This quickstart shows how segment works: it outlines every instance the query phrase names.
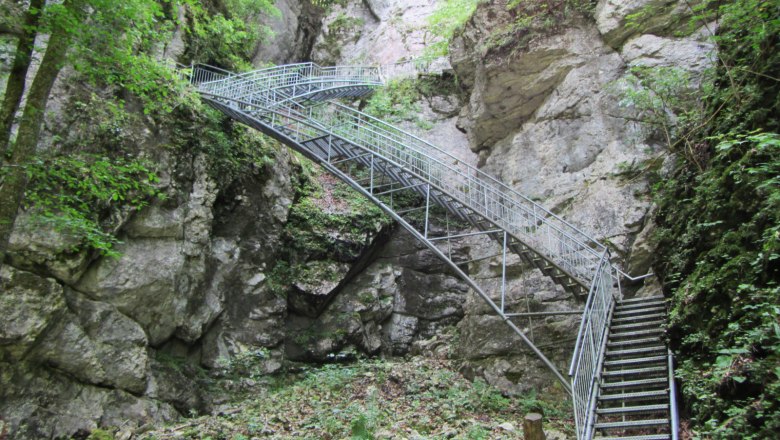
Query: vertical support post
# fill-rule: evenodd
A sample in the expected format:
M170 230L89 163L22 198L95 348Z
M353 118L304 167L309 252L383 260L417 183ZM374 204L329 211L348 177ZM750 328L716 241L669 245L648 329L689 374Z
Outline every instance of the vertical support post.
M429 218L430 196L430 184L426 184L426 200L425 215L424 236L427 240L428 231L429 227Z
M482 186L483 192L484 204L484 208L485 216L489 218L489 219L493 219L489 216L488 207L487 188L487 186L483 184Z
M328 144L327 159L327 163L329 163L331 162L332 154L332 145L333 135L331 134L329 134L328 139Z
M448 215L448 211L445 211L445 221L447 238L448 254L448 259L452 260L452 249L450 235L450 231Z
M375 155L371 154L370 166L369 175L370 182L369 183L369 193L373 195L374 181L374 161Z
M503 233L502 266L502 270L501 291L501 303L500 305L502 313L505 313L505 306L506 284L506 268L507 246L507 233L505 230Z

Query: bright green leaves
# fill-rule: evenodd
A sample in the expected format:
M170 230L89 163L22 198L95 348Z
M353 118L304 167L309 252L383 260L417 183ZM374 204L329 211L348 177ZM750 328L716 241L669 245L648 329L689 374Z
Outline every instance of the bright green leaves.
M458 29L462 28L466 22L474 12L480 0L444 0L439 2L436 10L430 17L428 21L430 26L431 33L438 38L433 42L428 44L422 57L431 60L448 55L449 51L449 41Z
M119 242L110 230L115 226L105 220L111 212L121 209L137 209L145 206L152 197L161 197L156 188L159 179L148 163L142 160L118 158L111 159L101 156L83 154L71 156L62 156L39 160L27 167L29 181L24 205L34 214L36 220L58 231L80 238L84 246L98 250L104 255L117 256L112 247Z
M768 438L780 428L780 380L775 371L780 361L780 193L780 134L755 132L746 134L714 136L708 139L714 146L709 166L702 172L689 170L666 182L659 200L659 251L662 263L657 269L664 273L666 287L674 292L670 332L682 363L677 372L696 429L703 437L756 439Z
M279 16L279 12L270 0L224 0L222 9L210 10L201 2L194 0L183 0L187 7L188 18L190 24L187 30L188 42L187 55L193 62L211 64L235 71L247 70L252 66L248 63L259 41L269 38L272 32L267 26L258 24L261 16Z
M384 87L374 92L368 100L366 105L363 111L375 117L392 123L396 123L404 121L413 121L417 119L421 110L419 103L422 97L417 88L415 80L407 79L403 80L392 80Z

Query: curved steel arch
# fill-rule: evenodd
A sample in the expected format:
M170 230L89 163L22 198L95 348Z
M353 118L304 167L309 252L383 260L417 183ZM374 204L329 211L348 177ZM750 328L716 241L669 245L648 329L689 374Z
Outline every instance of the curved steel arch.
M398 222L443 261L481 297L553 373L567 391L572 392L572 387L557 368L511 319L534 314L510 312L505 306L507 253L517 254L525 262L536 267L577 298L584 298L585 293L605 289L612 298L612 270L604 270L605 265L611 267L606 247L528 198L481 171L464 163L446 152L398 128L348 107L326 101L341 96L363 96L382 84L382 69L369 67L345 67L323 68L308 62L266 69L239 75L202 67L193 69L191 79L208 103L234 119L274 137L317 163L365 196ZM457 261L441 245L470 235L487 235L497 243L500 252L487 258L499 258L502 265L501 285L495 289L470 277L461 267L469 261ZM572 381L578 394L587 393L586 397L575 396L575 401L591 401L593 374L584 375L577 369ZM599 358L598 344L583 344L582 329L576 347L581 356L587 356L587 371L593 370L590 360ZM417 197L418 206L395 207L393 195L400 192L412 193ZM450 217L473 226L478 232L450 231ZM590 384L583 392L581 382Z

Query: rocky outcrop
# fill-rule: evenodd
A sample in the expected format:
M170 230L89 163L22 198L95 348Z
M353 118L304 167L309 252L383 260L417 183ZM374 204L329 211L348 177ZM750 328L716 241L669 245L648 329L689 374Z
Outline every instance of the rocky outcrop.
M255 66L264 67L270 63L279 64L304 61L310 58L313 46L322 26L321 20L324 10L308 0L279 0L273 3L279 13L266 17L259 17L260 22L270 29L271 34L260 44L256 48L252 61Z
M687 21L694 13L691 8L699 5L699 1L690 2L671 0L634 0L630 1L600 0L597 5L594 13L598 30L605 43L616 49L620 48L629 37L644 34L650 34L658 36L670 36L677 32L686 29Z
M422 2L410 0L368 0L366 1L348 1L341 4L334 4L330 12L323 20L323 30L316 40L312 54L312 59L317 62L328 63L346 63L370 65L388 65L416 58L421 55L427 44L431 43L433 37L429 31L428 17L433 13L436 7L436 2Z
M3 265L0 332L0 418L19 438L50 438L102 426L133 426L173 419L180 412L211 410L207 397L193 379L206 369L222 369L237 357L262 352L262 371L278 371L286 360L323 361L351 356L356 352L402 355L413 349L426 350L432 337L455 327L454 346L444 351L461 359L464 374L482 377L511 394L548 386L553 380L504 323L431 253L403 231L392 231L384 242L378 227L351 235L337 230L316 230L334 249L289 251L291 210L301 201L299 160L283 148L274 151L272 165L249 167L235 181L219 183L210 174L205 157L161 154L156 135L140 119L133 142L160 160L167 199L121 219L117 227L121 240L119 259L101 258L76 248L68 236L34 226L23 214L12 237L10 265ZM679 11L681 3L648 0L630 3L599 2L595 20L577 16L558 31L522 39L516 50L485 50L487 40L508 14L503 5L483 4L452 45L451 63L468 98L462 107L456 95L426 97L420 104L421 117L434 122L428 131L410 123L406 128L452 152L459 160L478 165L610 245L616 258L628 258L632 276L648 270L652 224L648 220L647 182L642 178L621 178L621 169L653 162L663 148L639 128L634 110L623 107L607 89L631 66L682 66L695 76L711 63L710 47L694 36L674 37L674 28L651 19L639 27L627 26L631 16L649 5L665 16ZM258 50L254 62L300 60L310 55L320 62L385 64L419 56L429 38L426 19L435 5L407 0L365 0L333 5L322 26L309 1L287 0L277 2L282 17L267 19L276 32L273 42ZM582 307L549 279L513 257L509 261L506 306L511 311L569 311ZM567 363L578 322L576 315L516 319L516 325L561 366ZM501 285L500 261L489 258L469 264L468 274L489 286ZM461 241L451 251L464 261L495 253L491 242L474 238ZM282 258L306 272L279 289L276 268ZM352 210L327 191L315 202L329 206L327 215L341 215Z

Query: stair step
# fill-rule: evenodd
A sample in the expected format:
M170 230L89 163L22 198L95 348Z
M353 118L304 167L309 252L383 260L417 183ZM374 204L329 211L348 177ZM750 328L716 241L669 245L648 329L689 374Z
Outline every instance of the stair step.
M644 434L643 435L627 436L620 436L598 437L593 437L599 440L671 440L671 434Z
M650 301L648 302L639 303L631 304L626 304L620 303L616 304L616 309L620 311L625 311L630 310L647 308L659 306L666 306L666 301Z
M612 319L612 324L623 322L635 322L643 320L659 319L663 319L666 317L666 313L654 313L652 314L644 314L632 316L618 317Z
M656 386L661 385L666 386L668 383L668 378L664 377L655 378L634 380L614 382L610 382L602 383L601 386L602 389L606 389L619 388L617 389L627 388L649 386Z
M602 376L608 377L619 376L644 375L658 373L667 373L667 366L652 366L650 367L637 368L620 370L604 371L602 372Z
M654 404L650 405L641 405L607 408L598 408L597 413L601 415L632 414L633 413L651 413L664 411L668 411L668 404ZM634 420L630 422L638 422L642 420Z
M664 331L661 327L644 330L633 331L610 334L609 336L609 340L622 339L641 336L657 335L661 335Z
M665 297L656 295L656 296L645 297L637 298L633 298L621 300L620 304L630 304L646 302L650 301L665 300Z
M622 318L630 316L638 316L660 312L665 312L667 308L663 305L659 305L653 307L641 308L626 310L620 310L616 309L613 316L618 317Z
M656 341L658 345L647 347L636 348L620 350L606 350L606 357L615 357L626 356L649 353L660 352L666 352L666 347L660 343L660 341Z
M610 341L607 345L608 349L612 347L638 346L648 344L661 344L661 338L638 338L636 339L626 339L618 341Z
M610 360L604 360L604 366L613 366L632 365L650 363L655 363L666 362L667 358L666 356L649 356L651 357L635 358L628 359Z
M660 398L668 397L668 390L664 389L665 390L658 390L627 393L607 394L599 396L599 401L620 401L640 399L650 399L654 400Z
M595 429L609 429L632 428L654 426L666 426L670 424L669 419L664 418L662 419L651 419L635 420L615 422L603 422L595 424Z
M638 328L660 326L665 322L662 320L656 320L654 321L649 321L645 322L628 324L614 325L610 325L610 332L630 329L634 329Z

